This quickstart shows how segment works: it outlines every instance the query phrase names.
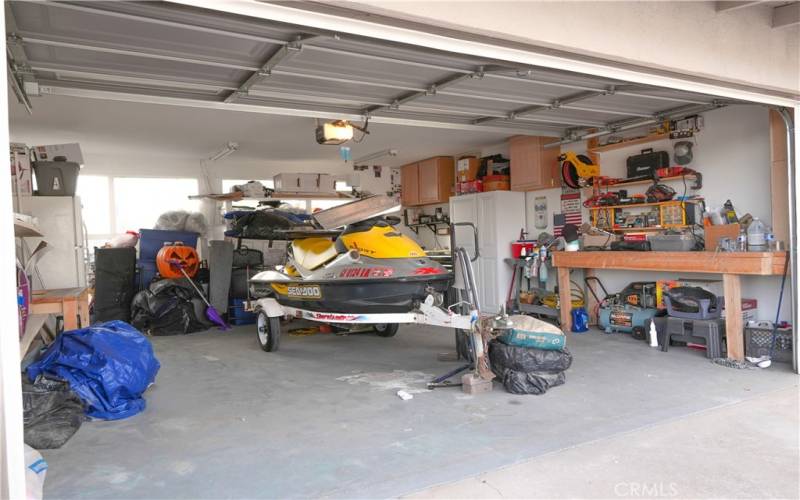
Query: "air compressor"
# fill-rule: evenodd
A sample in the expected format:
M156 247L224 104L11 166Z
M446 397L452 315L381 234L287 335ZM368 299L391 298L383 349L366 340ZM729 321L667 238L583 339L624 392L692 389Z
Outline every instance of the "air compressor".
M646 328L650 319L657 315L658 311L656 297L656 283L647 281L632 282L621 291L614 294L609 294L601 281L595 277L587 277L584 281L588 289L598 302L598 326L607 333L619 332L630 333L636 338L642 339L646 338ZM600 301L589 283L596 280L605 295Z

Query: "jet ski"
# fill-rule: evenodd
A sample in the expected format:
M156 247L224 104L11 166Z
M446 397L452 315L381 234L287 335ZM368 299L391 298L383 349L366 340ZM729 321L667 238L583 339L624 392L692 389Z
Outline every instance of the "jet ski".
M311 311L347 314L391 313L406 313L416 309L427 296L443 297L451 283L453 275L443 265L428 257L423 249L412 239L398 231L394 226L400 222L398 217L377 216L348 224L338 231L338 236L331 236L330 231L320 230L320 236L311 231L308 236L292 239L287 245L286 265L256 274L250 281L250 290L254 298L273 296L280 305Z

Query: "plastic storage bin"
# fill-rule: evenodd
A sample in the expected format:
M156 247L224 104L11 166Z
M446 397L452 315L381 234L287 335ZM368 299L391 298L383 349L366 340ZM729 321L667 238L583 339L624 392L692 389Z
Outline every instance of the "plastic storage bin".
M689 343L701 343L706 345L706 354L707 358L711 359L723 357L727 352L723 347L723 343L725 336L725 320L720 319L710 320L694 320L669 317L667 319L665 335L659 337L662 351L667 351L671 341L677 341Z
M704 320L720 318L724 302L724 297L720 296L717 296L716 307L712 308L710 299L699 299L699 312L694 313L679 311L673 308L668 294L664 294L664 301L668 314L668 316L678 318Z
M756 322L749 322L745 329L745 348L746 356L751 357L759 357L769 355L772 339L773 322L768 321L758 321ZM773 361L791 363L792 361L792 328L779 328L776 333L776 340L775 347L772 358Z
M658 234L647 237L653 251L691 251L695 245L695 238L689 234Z
M244 300L240 299L232 299L230 303L228 320L231 324L238 325L256 324L257 315L253 312L245 311L244 306Z
M139 252L139 259L147 261L151 260L155 261L158 252L163 246L165 242L172 242L179 241L188 246L196 248L199 235L197 233L182 231L161 230L151 229L140 229Z
M33 164L33 169L36 176L38 195L43 196L75 196L80 167L78 163L60 160L58 161L38 161Z
M164 243L179 241L188 246L196 248L199 235L192 232L148 229L140 229L139 250L139 258L137 264L139 273L138 284L139 289L146 288L150 283L157 273L156 262L155 262L158 251L163 247Z

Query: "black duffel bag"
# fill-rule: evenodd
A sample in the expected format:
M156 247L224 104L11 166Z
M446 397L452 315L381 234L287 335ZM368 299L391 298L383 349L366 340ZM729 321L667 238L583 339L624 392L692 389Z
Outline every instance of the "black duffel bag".
M499 377L501 372L507 369L520 372L532 372L557 373L568 369L572 362L572 356L567 348L560 350L548 350L517 346L510 346L496 340L489 342L489 358L493 369L498 368L495 372Z
M524 394L541 395L551 388L565 384L565 375L563 371L558 373L538 372L524 372L507 369L497 374L505 389L512 394Z
M232 268L241 268L261 266L264 261L263 254L260 250L252 249L245 247L240 247L242 248L235 249L233 253Z
M655 151L651 148L642 150L640 154L628 157L626 162L627 172L627 178L634 178L641 177L654 178L656 175L656 169L668 167L670 166L669 152L665 151Z
M83 402L71 389L67 382L39 376L34 382L29 382L27 376L23 373L22 381L23 416L24 428L24 442L35 449L54 449L59 448L70 439L80 427L85 419Z

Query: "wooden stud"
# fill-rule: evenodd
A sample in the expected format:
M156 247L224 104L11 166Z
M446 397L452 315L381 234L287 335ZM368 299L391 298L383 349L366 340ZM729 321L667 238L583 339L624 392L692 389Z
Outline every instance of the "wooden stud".
M62 309L63 307L64 329L66 331L73 330L78 328L78 304L76 300L65 300L64 299Z
M587 281L585 293L586 308L590 319L590 325L597 325L598 320L596 312L598 303L594 294L591 293L590 288L596 292L594 293L598 295L603 292L598 287L594 287L591 281ZM596 277L596 270L587 267L584 272L585 278L592 278Z
M744 329L741 306L741 281L739 275L727 273L723 275L723 283L725 302L726 336L728 358L744 361Z
M568 268L561 267L557 268L557 272L559 291L559 311L562 331L566 333L571 332L572 323L571 322L571 300L569 272Z

